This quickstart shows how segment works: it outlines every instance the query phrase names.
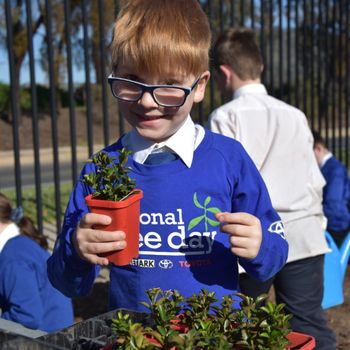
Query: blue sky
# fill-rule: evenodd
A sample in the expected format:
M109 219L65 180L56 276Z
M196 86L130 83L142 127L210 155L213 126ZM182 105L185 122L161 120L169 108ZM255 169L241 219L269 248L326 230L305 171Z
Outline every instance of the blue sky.
M44 34L41 32L43 29L42 27L34 37L34 41L33 46L34 50L35 70L35 78L37 84L48 85L49 81L45 71L42 68L40 62L40 47L42 38ZM9 83L10 79L10 74L8 60L8 56L7 47L1 46L0 49L0 82ZM29 58L28 54L27 54L21 68L20 83L27 86L30 82L30 75ZM82 84L85 80L85 73L83 67L80 69L73 65L73 76L75 84ZM93 71L91 68L90 73L93 79Z

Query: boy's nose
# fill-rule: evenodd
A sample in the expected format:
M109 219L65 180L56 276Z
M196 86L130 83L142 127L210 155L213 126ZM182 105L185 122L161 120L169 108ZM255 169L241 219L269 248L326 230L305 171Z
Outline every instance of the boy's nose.
M139 101L139 103L143 105L145 107L149 107L147 108L154 107L158 107L158 105L154 99L151 93L146 91L145 91L141 97Z

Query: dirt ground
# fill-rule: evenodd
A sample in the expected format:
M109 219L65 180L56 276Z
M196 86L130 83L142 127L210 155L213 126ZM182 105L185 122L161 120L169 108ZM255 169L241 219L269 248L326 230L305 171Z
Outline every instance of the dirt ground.
M71 141L71 121L68 109L61 109L57 116L56 127L59 147L70 145ZM38 136L40 148L52 148L52 131L54 128L51 118L47 115L39 114L38 119ZM20 125L18 134L20 149L33 149L33 136L32 119L27 115L20 116ZM77 145L87 145L88 131L87 115L85 111L77 108L74 112L75 137ZM0 119L0 151L13 150L13 131L12 124L1 118ZM103 123L100 117L101 111L95 106L92 112L92 130L94 144L103 144L104 132ZM111 108L110 110L108 127L109 141L111 143L119 137L119 122L117 108ZM124 128L129 128L126 124Z
M337 349L342 350L350 350L350 338L349 334L350 326L350 269L348 269L344 284L344 290L345 300L342 305L326 310L329 324L336 334L338 344ZM77 321L87 319L108 311L107 309L108 279L104 278L95 284L93 289L89 296L74 300L74 308ZM69 110L61 110L58 117L57 128L58 132L59 146L64 146L69 144L70 140L69 125ZM29 117L23 116L19 132L20 148L32 148L32 122ZM52 147L51 140L51 134L52 124L49 117L41 116L39 120L39 133L40 147ZM0 118L0 151L11 150L13 146L12 135L12 128L10 124ZM86 144L87 133L86 112L79 110L75 111L76 125L76 136L78 144ZM94 143L101 144L103 140L103 125L97 116L100 112L96 109L92 112L94 123L93 127L94 133ZM110 114L109 130L110 140L115 140L119 134L117 112Z
M350 265L348 265L347 273L346 274L343 289L344 287L344 302L342 305L331 308L326 310L327 315L329 324L335 333L337 338L337 349L342 350L350 350L350 333L349 335L350 328Z

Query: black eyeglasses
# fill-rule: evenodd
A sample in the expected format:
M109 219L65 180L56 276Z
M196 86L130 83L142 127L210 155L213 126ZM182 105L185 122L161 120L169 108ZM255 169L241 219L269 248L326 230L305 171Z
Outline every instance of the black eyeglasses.
M172 85L150 85L131 80L110 75L108 78L112 93L114 97L120 100L130 102L136 102L141 98L146 91L150 93L157 104L164 107L181 107L185 102L187 97L192 91L198 83L200 79L199 76L190 88Z

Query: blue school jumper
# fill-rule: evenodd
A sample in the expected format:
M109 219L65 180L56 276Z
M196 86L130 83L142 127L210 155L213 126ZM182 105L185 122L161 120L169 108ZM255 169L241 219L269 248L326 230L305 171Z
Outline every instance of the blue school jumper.
M2 310L1 318L19 323L31 329L37 329L48 332L53 332L69 326L73 324L73 309L71 300L53 287L48 279L46 262L50 254L31 239L23 235L19 235L7 241L0 255L0 307Z
M272 207L265 184L255 166L239 142L206 130L205 137L195 151L192 165L190 169L180 160L160 165L146 165L137 163L129 158L128 165L133 169L130 176L136 180L137 187L143 190L140 219L140 256L129 265L122 267L112 266L110 273L110 309L125 307L134 310L143 310L139 302L146 299L145 291L150 288L176 289L186 296L199 292L202 287L215 292L218 299L227 294L231 294L238 290L238 274L237 257L231 252L227 234L220 232L219 223L214 217L215 212L246 212L257 216L261 222L263 233L262 245L256 258L251 260L239 259L240 263L248 273L261 280L266 280L279 271L286 261L288 248L279 216ZM55 250L48 262L48 273L53 285L69 296L88 294L99 271L99 267L91 265L79 258L71 243L71 236L80 219L88 212L84 199L92 190L79 181L70 196L62 232L56 244ZM122 148L121 140L103 150L113 156L118 157L117 149ZM93 171L93 163L87 163L82 171L80 177Z
M321 171L326 181L326 185L323 189L323 205L324 213L327 219L327 229L331 231L342 232L350 228L350 213L348 209L348 205L350 200L350 189L348 173L346 167L338 160L333 156L326 161L326 163L321 167Z

